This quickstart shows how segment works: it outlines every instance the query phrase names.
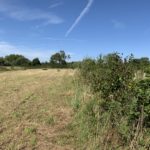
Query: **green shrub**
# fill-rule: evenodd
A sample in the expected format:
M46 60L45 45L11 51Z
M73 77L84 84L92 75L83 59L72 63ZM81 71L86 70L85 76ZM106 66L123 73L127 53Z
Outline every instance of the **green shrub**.
M133 57L131 56L124 59L118 53L114 53L108 55L104 57L100 56L100 57L96 59L92 59L88 58L83 61L80 67L80 74L82 83L90 87L91 91L94 95L97 100L92 100L80 107L79 114L79 120L81 120L81 127L80 133L86 140L90 140L92 136L95 140L96 137L100 138L98 145L101 145L101 149L108 147L108 148L117 149L120 147L120 149L125 149L128 147L136 148L138 147L143 148L148 146L147 142L141 142L144 141L150 140L147 136L147 132L150 133L149 129L150 129L150 79L142 80L137 80L134 78L136 70L133 65L132 62ZM112 137L108 140L104 140L108 138L108 137Z
M143 120L143 126L146 127L150 128L150 79L146 79L144 80L139 81L136 85L136 89L135 100L134 99L130 115L130 120L133 120L134 122L138 122L138 120L141 116ZM144 114L143 115L143 116L140 115Z
M82 63L79 68L80 68L81 77L84 77L82 79L86 84L90 83L91 79L92 76L94 71L96 68L95 69L96 65L95 60L94 60L90 58L85 58L87 59L84 59Z

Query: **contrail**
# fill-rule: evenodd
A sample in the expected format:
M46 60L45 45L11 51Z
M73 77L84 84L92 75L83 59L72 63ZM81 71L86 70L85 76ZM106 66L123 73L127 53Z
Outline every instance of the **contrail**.
M73 24L66 33L65 36L66 38L68 36L77 25L84 16L90 9L90 7L91 7L93 2L95 1L93 0L88 0L88 4L86 6L77 18Z

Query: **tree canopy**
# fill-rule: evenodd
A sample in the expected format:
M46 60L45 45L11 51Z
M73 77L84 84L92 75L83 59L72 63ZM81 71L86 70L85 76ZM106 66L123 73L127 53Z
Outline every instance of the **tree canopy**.
M25 57L22 55L15 54L11 54L11 55L6 56L4 60L6 65L17 66L26 66L30 64L30 60Z
M62 50L54 54L50 57L50 63L53 64L64 65L68 64L66 62L67 59L70 59L70 55L68 55L65 53L66 52Z
M34 58L32 61L32 65L35 66L41 65L41 63L39 59L40 58Z
M3 66L5 63L5 61L3 57L0 57L0 66Z

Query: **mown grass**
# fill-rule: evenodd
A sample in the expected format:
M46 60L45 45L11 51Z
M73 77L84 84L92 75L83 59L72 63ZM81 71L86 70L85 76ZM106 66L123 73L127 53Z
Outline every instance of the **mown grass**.
M71 101L74 97L73 86L73 80L74 70L46 70L39 69L35 70L31 70L4 72L0 73L0 137L0 149L40 149L38 150L45 149L66 149L70 150L75 148L73 141L72 131L68 127L72 121L73 115L73 111L71 105Z

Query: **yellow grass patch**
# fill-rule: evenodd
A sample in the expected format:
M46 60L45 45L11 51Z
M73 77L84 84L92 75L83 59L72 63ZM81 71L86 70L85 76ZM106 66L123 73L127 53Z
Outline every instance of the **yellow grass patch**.
M70 142L70 139L64 141L63 138L67 136L65 135L70 133L66 133L66 129L67 125L71 122L73 112L68 103L74 93L72 91L72 79L74 74L74 70L67 70L63 69L58 71L57 69L41 70L43 69L38 69L34 70L13 71L0 73L0 149L37 149L41 150L42 149L46 150L50 149L55 150L69 150L74 149Z

